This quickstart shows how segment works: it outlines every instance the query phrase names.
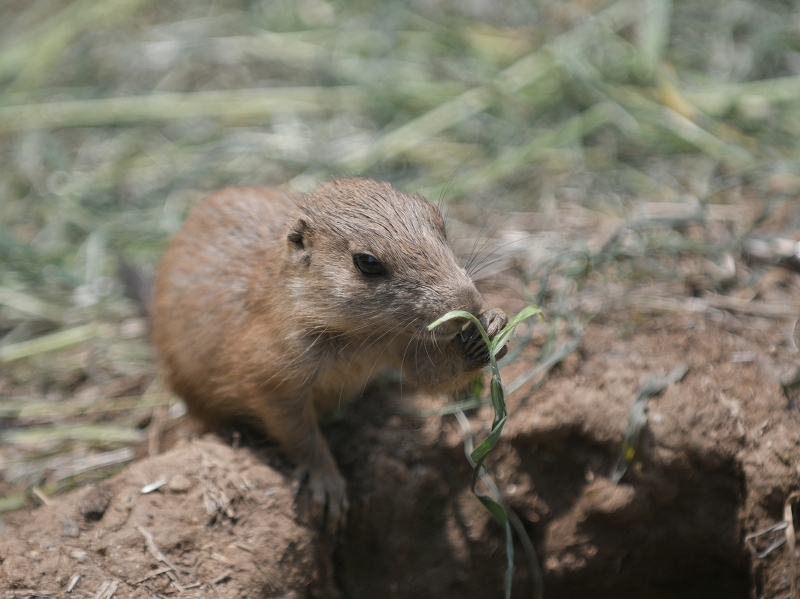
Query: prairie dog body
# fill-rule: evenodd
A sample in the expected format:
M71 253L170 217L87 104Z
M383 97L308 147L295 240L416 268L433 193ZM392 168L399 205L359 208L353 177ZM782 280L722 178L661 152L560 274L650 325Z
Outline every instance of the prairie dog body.
M238 418L253 420L278 442L308 480L315 506L327 508L328 527L334 529L347 509L346 487L317 423L317 416L358 395L372 377L387 367L401 369L411 384L431 391L448 392L463 386L490 358L473 324L464 329L464 321L450 321L429 332L426 326L450 310L459 309L478 315L492 337L504 326L507 317L500 311L481 311L483 301L470 278L458 264L445 237L444 222L438 209L421 197L401 194L387 184L361 179L334 180L303 197L274 189L231 188L215 193L194 208L166 252L158 270L153 307L153 339L172 389L185 398L191 413L213 426Z

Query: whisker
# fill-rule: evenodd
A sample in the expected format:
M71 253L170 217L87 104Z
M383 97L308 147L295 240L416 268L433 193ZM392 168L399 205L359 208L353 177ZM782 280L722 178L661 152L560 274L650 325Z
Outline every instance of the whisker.
M400 329L393 339L397 337L405 326L402 322L410 323L414 317L408 317L406 321L402 321L381 334L370 342L365 348L364 345L370 338L368 335L355 350L345 370L344 375L345 379L343 380L339 395L339 406L341 406L346 379L347 374L355 361L363 355L373 346L379 341L396 330ZM365 382L366 385L377 362L386 350L389 344L386 343L376 359Z
M493 254L506 247L519 243L531 240L536 238L536 236L529 236L501 243L491 248L491 251L481 258L481 261L475 260L470 268L477 267L482 267L486 265L482 260L489 257ZM500 260L512 257L531 249L528 247L524 247L504 254L498 258ZM477 271L478 270L468 270L467 271L472 278Z
M449 190L453 183L456 176L463 166L469 162L472 158L476 150L474 147L470 152L470 153L459 165L451 175L448 179L440 194L439 199L437 203L437 207L441 211L444 201Z
M488 223L489 216L491 215L492 207L484 220L482 225L477 235L476 236L469 254L468 253L467 259L464 265L464 269L468 272L473 262L478 244Z
M362 394L366 388L370 380L375 367L380 359L387 349L402 332L406 325L398 331L394 336L384 347L381 352L377 357L372 366L366 378L366 380L361 392ZM412 319L408 319L408 323L410 323Z

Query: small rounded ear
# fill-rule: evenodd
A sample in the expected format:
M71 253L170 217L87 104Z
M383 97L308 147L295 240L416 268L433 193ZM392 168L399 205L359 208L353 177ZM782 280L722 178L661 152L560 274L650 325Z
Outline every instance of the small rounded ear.
M287 236L288 241L297 249L301 250L305 248L305 237L308 227L306 221L302 219L298 219L291 227Z
M307 262L310 261L311 247L309 236L309 227L307 223L304 219L300 218L295 221L290 228L287 237L290 248L302 256L302 259Z

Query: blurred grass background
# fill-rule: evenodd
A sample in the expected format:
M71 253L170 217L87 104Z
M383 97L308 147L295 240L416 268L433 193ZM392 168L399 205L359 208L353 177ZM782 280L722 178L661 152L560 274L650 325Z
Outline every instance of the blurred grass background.
M415 0L388 2L301 0L6 0L0 6L0 465L4 510L109 473L135 457L137 442L156 450L158 434L182 415L181 406L155 383L154 355L147 341L147 322L117 279L119 255L150 277L169 238L177 231L188 209L211 190L230 185L281 185L304 191L331 177L360 173L445 202L458 237L489 236L483 275L495 278L498 292L552 304L550 314L596 314L604 304L582 305L574 290L660 281L682 285L690 294L731 292L749 286L764 272L741 261L747 243L767 245L797 233L800 217L796 204L800 186L800 3L787 1ZM522 286L496 279L511 268ZM550 273L550 288L534 283L542 273ZM781 257L762 250L767 263ZM769 235L757 229L770 221Z

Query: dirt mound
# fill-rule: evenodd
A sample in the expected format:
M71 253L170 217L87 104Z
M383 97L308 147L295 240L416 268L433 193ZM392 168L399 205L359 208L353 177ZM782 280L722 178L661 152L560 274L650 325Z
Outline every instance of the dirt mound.
M772 321L730 319L722 324L701 315L650 318L632 331L631 314L620 312L588 325L581 349L556 368L541 385L524 387L509 397L511 418L490 467L508 501L524 521L536 545L545 574L545 597L725 597L774 596L788 591L790 566L785 546L759 558L746 549L745 535L781 521L784 501L797 486L800 440L796 402L777 382L782 368L770 347L785 333ZM468 489L470 470L463 454L463 433L451 417L418 418L397 412L440 405L428 396L400 397L399 389L386 385L350 407L326 430L348 484L352 508L335 550L294 512L290 475L267 465L273 458L250 448L232 448L215 439L194 440L154 459L143 460L104 484L74 492L11 522L2 533L0 577L7 596L94 596L105 582L115 580L117 597L149 597L183 588L187 597L399 597L475 598L501 595L504 558L503 534ZM689 366L687 376L650 401L649 423L634 462L618 486L610 481L632 401L647 375L665 373L680 363ZM519 550L514 597L531 597L530 578ZM474 433L482 437L491 418L481 409L471 418ZM519 359L503 375L508 382L531 364ZM142 486L160 480L168 482L156 492L142 495ZM82 576L71 595L64 593L74 573ZM750 544L763 550L767 541L757 539Z
M213 438L193 441L158 457L141 461L107 482L79 490L31 513L16 530L5 529L0 547L2 586L6 597L27 596L94 597L104 586L117 597L152 597L159 593L183 590L185 595L232 598L329 596L330 580L311 529L295 521L291 488L284 476L260 461L250 449L232 449ZM65 593L74 575L81 576L69 596ZM143 486L163 483L157 491L142 493Z

